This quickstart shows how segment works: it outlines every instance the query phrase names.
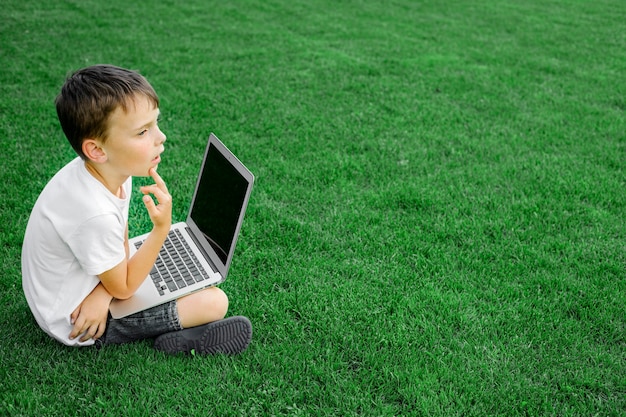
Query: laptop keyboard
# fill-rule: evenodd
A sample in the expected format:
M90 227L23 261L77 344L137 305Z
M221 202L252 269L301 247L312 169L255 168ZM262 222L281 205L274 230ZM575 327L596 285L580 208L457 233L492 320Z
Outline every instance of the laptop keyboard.
M192 251L179 230L175 229L169 232L168 236L150 273L151 278L160 295L164 295L169 292L174 292L180 289L209 278L208 274L201 265L194 253ZM135 245L138 250L141 246L142 242L136 242Z

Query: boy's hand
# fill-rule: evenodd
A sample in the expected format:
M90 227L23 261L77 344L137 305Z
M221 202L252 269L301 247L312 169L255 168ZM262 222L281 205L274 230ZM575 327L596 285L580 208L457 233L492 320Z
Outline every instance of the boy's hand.
M171 223L172 200L165 183L157 173L155 168L151 168L149 171L150 176L154 179L155 184L141 187L141 192L144 194L143 201L149 214L151 220L156 228L166 229L169 230ZM157 206L154 201L148 194L153 194L158 202Z
M81 335L80 342L84 342L90 339L96 340L102 336L105 332L108 315L109 307L112 297L100 283L83 301L72 313L70 317L71 322L74 326L68 338L72 340Z

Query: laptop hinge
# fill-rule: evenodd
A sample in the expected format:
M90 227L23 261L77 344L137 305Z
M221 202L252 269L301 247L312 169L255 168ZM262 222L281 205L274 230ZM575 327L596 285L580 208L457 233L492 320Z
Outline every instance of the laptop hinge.
M216 266L207 253L203 247L204 246L200 243L191 230L187 225L185 229L196 245L197 248L199 249L203 256L209 264L213 271L213 272L217 273L218 271Z

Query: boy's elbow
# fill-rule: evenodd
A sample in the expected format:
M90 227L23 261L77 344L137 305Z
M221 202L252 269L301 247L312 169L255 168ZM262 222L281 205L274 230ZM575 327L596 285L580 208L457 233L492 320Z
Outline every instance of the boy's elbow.
M127 299L131 297L134 293L134 291L126 286L116 285L111 285L111 283L106 283L101 281L102 284L107 291L113 298L121 300Z
M124 300L129 298L133 295L136 290L137 289L130 288L126 286L125 286L116 285L111 288L107 288L111 296L112 296L116 299L120 300Z
M133 295L137 288L133 288L128 285L128 276L127 261L125 260L115 267L99 275L99 278L102 284L112 297L122 300L129 298Z
M120 300L124 300L129 298L135 293L128 291L115 291L110 294L114 297L114 298Z

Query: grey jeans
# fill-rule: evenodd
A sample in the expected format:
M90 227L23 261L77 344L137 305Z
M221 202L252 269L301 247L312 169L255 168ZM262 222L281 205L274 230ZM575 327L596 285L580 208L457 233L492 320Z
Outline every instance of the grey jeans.
M180 330L182 329L178 315L176 300L118 319L114 319L109 315L107 322L107 327L103 336L95 342L95 346L100 347L106 344L120 344L127 343L139 340L154 338L162 334Z

